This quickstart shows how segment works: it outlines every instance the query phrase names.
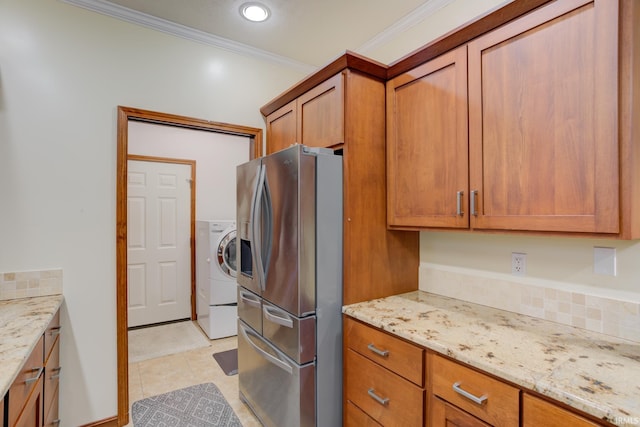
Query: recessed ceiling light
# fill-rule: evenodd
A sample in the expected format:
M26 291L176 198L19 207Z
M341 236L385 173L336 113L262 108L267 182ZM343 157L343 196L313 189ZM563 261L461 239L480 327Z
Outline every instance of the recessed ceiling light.
M270 13L269 9L265 6L259 3L253 2L249 3L244 3L240 8L240 12L243 17L251 21L256 22L260 22L265 21L269 17Z

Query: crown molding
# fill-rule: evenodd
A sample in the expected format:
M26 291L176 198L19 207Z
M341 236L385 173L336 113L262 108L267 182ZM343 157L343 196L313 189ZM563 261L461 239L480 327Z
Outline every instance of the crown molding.
M306 73L310 73L316 70L316 67L295 60L244 44L162 19L103 0L60 0L60 1L134 24L193 41L222 49L234 53L273 62L293 68Z
M413 27L448 5L455 0L429 0L409 13L399 20L360 46L355 51L362 54L365 54L375 49L379 46L386 44L398 35Z

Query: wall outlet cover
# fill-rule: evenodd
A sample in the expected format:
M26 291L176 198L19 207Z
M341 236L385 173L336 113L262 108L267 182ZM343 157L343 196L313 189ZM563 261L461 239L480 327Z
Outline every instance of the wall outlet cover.
M593 270L595 274L599 274L612 276L616 276L616 248L604 247L594 247L594 265Z
M526 276L526 253L512 252L512 258L511 262L512 270L511 268L512 275L521 276Z

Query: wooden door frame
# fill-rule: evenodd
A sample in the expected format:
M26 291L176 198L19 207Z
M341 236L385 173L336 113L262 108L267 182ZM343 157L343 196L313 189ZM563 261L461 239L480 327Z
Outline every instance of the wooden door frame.
M189 230L190 240L190 275L190 319L196 320L196 293L195 283L196 279L195 272L195 219L196 197L196 161L189 159L170 158L132 154L128 154L127 161L138 161L186 165L191 167L190 178L191 183L189 192L190 202ZM128 291L128 283L127 288Z
M250 159L262 156L262 129L210 121L122 106L117 106L117 143L116 190L116 289L117 351L118 425L123 426L129 423L128 355L127 310L128 287L127 280L127 171L128 149L128 121L138 121L184 128L229 134L248 137L250 141L249 154Z

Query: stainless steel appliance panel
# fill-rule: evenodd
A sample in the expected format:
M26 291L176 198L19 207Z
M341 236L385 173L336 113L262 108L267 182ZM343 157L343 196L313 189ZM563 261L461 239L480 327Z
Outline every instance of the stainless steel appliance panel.
M276 306L269 303L265 300L262 306L262 333L263 337L270 341L281 351L298 363L302 364L310 362L314 360L316 353L316 316L310 316L300 318L296 317L281 309Z
M315 221L316 155L305 153L303 146L296 146L263 158L263 163L265 170L265 194L269 196L268 214L262 216L271 220L269 224L263 223L272 230L269 234L274 236L264 255L266 264L265 273L265 282L262 297L300 318L315 311Z
M315 367L314 363L299 365L292 361L239 320L238 329L238 355L239 389L241 399L245 401L260 420L265 427L306 427L315 425L316 398L315 393Z
M237 209L236 213L237 217L236 223L237 231L238 258L237 283L257 294L261 294L261 285L258 266L256 264L255 229L252 223L252 218L256 208L258 188L262 170L262 159L255 159L255 160L245 163L237 167Z
M256 331L261 334L263 329L262 320L262 299L257 295L238 285L237 290L237 309L238 317Z

